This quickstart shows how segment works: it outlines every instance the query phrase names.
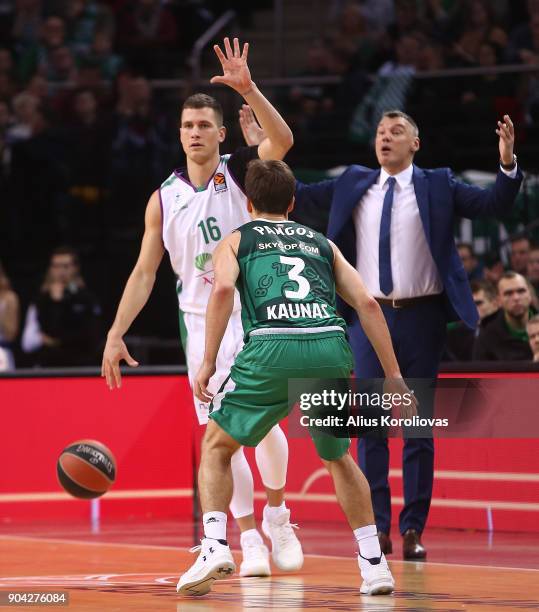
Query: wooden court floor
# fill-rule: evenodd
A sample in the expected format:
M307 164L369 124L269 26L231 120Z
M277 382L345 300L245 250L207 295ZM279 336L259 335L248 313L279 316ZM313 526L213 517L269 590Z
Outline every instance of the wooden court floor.
M465 610L484 611L539 610L539 570L533 569L450 564L437 562L419 563L391 560L390 564L397 584L394 596L366 597L359 594L360 577L355 559L335 556L308 555L303 570L296 574L275 573L271 578L234 578L216 583L211 594L202 598L179 598L174 588L179 575L196 557L185 550L164 546L94 541L70 541L66 539L4 534L0 536L0 591L67 591L70 597L68 610L109 611L167 611L196 610L202 612L222 610L262 609L315 610L415 611L420 612L431 610L453 612Z

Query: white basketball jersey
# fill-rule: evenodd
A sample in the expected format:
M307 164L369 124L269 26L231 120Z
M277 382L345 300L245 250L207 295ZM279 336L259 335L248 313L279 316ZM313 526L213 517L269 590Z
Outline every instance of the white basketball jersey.
M163 222L163 243L169 253L172 267L178 279L177 288L180 309L186 313L205 314L214 276L212 261L212 254L221 239L243 224L251 221L247 208L247 198L228 169L227 165L231 155L222 155L217 168L204 189L198 191L180 172L174 171L160 187L160 193ZM234 310L241 310L239 297L236 291Z

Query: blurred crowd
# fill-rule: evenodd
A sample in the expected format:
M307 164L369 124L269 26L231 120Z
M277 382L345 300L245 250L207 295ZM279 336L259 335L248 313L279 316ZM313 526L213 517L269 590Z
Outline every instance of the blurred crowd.
M282 101L295 132L306 143L302 151L316 163L318 159L312 152L321 134L327 134L328 144L347 135L351 142L368 143L372 138L381 113L389 108L401 108L418 119L424 135L430 133L423 150L433 166L437 165L441 152L445 157L444 165L469 168L473 160L483 168L489 162L480 146L492 134L492 126L503 113L509 113L519 126L520 144L537 138L539 125L539 72L489 74L441 78L429 75L438 70L475 68L488 69L508 65L539 66L539 0L333 0L330 18L331 25L312 46L304 69L296 76L341 75L344 80L337 84L296 86L289 91ZM352 155L357 159L362 149L351 148ZM453 151L451 159L447 159L448 149Z
M471 244L462 243L457 246L459 254L470 283L473 297L479 313L479 324L475 330L470 330L461 322L449 323L444 360L449 361L539 361L539 244L533 244L526 235L517 235L511 240L510 267L506 270L500 258L491 253L483 262L477 257Z
M104 321L109 320L136 253L146 198L181 160L177 134L177 109L185 92L157 93L153 79L189 77L188 59L194 41L227 7L238 10L241 25L248 25L252 11L271 6L270 1L249 4L243 0L0 0L0 261L0 368L17 366L96 365ZM334 0L327 4L327 27L319 39L313 41L298 77L341 76L340 83L299 85L281 89L275 101L293 129L296 143L289 160L293 167L323 167L372 161L371 138L380 114L388 108L403 108L418 120L421 133L420 165L496 169L495 121L504 113L510 113L517 127L517 151L524 170L539 171L539 0ZM469 244L459 249L470 278L481 317L480 327L471 333L455 324L449 331L446 359L539 359L539 333L534 331L539 275L539 251L526 237L512 243L511 277L495 253L480 262ZM440 78L429 73L446 68L488 68L503 64L538 66L535 72ZM160 306L141 325L142 333L159 335L165 322ZM227 151L240 144L238 130L227 137ZM493 351L492 336L505 333L505 342ZM175 296L171 290L167 305L175 309ZM81 274L79 256L88 274L85 280Z

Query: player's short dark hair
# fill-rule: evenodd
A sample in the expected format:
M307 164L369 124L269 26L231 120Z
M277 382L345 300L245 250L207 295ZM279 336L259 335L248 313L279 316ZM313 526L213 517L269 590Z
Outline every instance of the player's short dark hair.
M222 127L224 114L221 104L213 97L203 93L197 93L190 96L185 100L181 109L180 120L181 122L181 115L185 109L192 109L211 108L215 113L218 125Z
M486 297L490 300L494 300L497 296L497 290L495 285L491 281L485 280L474 280L469 284L473 295L480 291L484 291Z
M388 110L383 113L380 122L384 117L392 118L396 118L400 117L407 121L412 127L416 137L419 136L419 129L417 124L415 120L411 116L404 112L399 110Z
M257 211L275 214L285 214L293 198L295 190L295 178L289 166L284 161L255 159L248 164L245 182L246 194Z

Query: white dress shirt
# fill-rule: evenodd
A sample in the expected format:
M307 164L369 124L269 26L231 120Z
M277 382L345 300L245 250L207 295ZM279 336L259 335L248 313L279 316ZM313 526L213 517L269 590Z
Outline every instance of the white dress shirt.
M429 248L420 216L413 183L413 164L393 177L396 179L392 208L390 237L393 290L388 296L382 293L379 283L379 236L384 197L388 187L387 180L390 176L382 167L378 181L371 186L354 210L353 217L356 233L356 246L357 252L356 267L368 289L374 297L394 299L401 299L438 294L443 291L443 284ZM511 178L516 178L516 168L511 171L506 171L502 168L503 172Z
M444 288L429 248L421 220L412 180L413 174L413 165L394 176L396 180L393 199L390 236L393 291L387 296L381 292L379 281L379 240L381 219L384 197L388 187L387 180L390 175L382 168L378 181L371 186L354 210L353 217L356 231L357 269L370 292L376 297L395 299L409 298L441 293Z

